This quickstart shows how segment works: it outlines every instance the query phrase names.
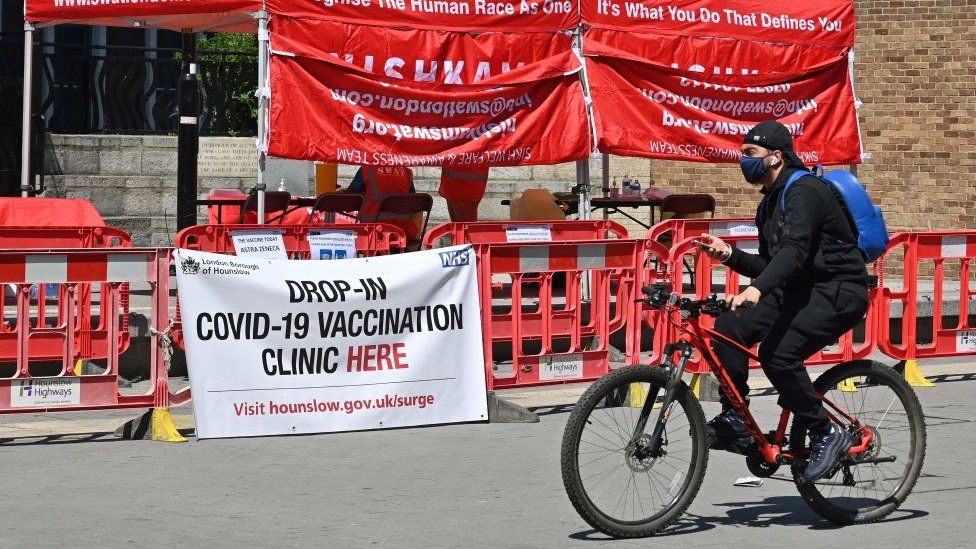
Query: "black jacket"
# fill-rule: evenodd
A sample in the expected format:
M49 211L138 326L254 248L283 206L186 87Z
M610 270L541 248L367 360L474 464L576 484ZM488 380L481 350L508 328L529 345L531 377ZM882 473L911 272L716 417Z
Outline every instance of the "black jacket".
M829 280L848 281L866 284L866 264L856 244L857 238L849 220L833 190L824 182L812 176L800 178L791 185L786 197L786 213L781 210L781 195L786 182L796 169L783 169L770 190L763 189L764 197L757 210L756 225L759 229L759 255L753 255L734 248L726 264L735 271L752 279L752 285L765 295L774 289L804 286Z

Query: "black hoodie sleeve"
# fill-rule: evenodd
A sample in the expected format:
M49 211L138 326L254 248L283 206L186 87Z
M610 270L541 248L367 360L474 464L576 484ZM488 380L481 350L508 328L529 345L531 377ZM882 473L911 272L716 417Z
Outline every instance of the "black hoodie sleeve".
M759 276L767 266L767 262L761 253L757 255L745 252L733 246L731 249L731 254L729 258L725 263L727 266L740 275L750 278L755 278Z
M802 270L818 245L825 212L825 206L823 198L815 185L821 184L811 177L805 177L798 180L787 189L785 222L779 247L776 254L772 257L760 275L754 279L752 285L765 295L795 274Z

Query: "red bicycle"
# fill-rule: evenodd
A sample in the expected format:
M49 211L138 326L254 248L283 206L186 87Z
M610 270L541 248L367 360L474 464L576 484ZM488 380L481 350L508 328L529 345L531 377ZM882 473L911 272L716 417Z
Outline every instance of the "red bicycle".
M681 298L664 283L644 288L646 306L666 309L669 320L679 328L680 336L665 348L665 361L658 366L638 365L615 370L594 383L578 401L569 419L562 442L561 461L564 486L576 510L592 527L616 538L646 537L665 529L683 514L698 492L705 474L708 456L704 415L699 402L682 379L687 360L699 352L748 428L755 442L746 455L746 464L755 476L771 477L781 465L788 464L801 496L822 518L843 525L877 522L898 508L913 489L922 468L926 442L924 415L914 391L896 371L882 364L867 360L842 363L821 374L815 382L831 420L849 431L856 441L834 470L816 482L807 482L803 475L809 451L804 442L791 452L787 431L791 412L783 409L776 430L764 433L708 344L713 339L723 340L755 359L752 352L698 322L702 314L717 316L729 309L726 303L714 296L701 300Z

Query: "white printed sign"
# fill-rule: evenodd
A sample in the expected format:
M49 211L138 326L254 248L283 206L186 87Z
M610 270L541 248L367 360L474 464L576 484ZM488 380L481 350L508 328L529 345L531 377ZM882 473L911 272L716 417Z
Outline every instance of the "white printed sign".
M506 241L510 243L527 242L552 241L551 226L510 226L506 228Z
M758 236L759 232L757 227L753 224L737 224L729 226L729 234L732 236Z
M964 235L947 235L942 237L941 252L941 256L944 258L967 257L967 237Z
M582 355L570 355L564 356L546 357L540 361L540 367L539 376L540 380L575 379L583 377L583 364Z
M958 332L956 336L956 352L969 352L976 351L976 330L964 330Z
M231 235L233 240L237 256L251 258L278 259L287 259L287 254L282 234L279 230L254 230L252 231L232 231Z
M352 231L331 231L327 232L313 232L308 235L308 239L310 250L310 257L314 260L337 260L342 259L355 258L357 253L356 244L356 233Z
M55 405L80 405L80 380L76 378L47 378L45 379L14 379L11 384L11 407L41 407Z
M487 420L486 386L476 265L471 245L392 256L331 261L299 261L251 260L180 249L176 253L178 285L198 437L205 438L344 431Z

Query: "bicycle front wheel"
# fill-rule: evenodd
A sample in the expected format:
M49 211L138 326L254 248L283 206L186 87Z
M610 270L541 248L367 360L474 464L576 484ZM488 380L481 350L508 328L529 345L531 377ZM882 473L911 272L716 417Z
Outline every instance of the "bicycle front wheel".
M565 430L561 450L561 462L564 487L575 509L588 524L602 532L616 538L644 537L657 533L676 521L690 504L701 486L707 463L705 420L700 405L685 383L679 380L675 398L668 410L660 450L655 456L643 456L639 448L648 444L660 410L652 410L643 433L635 433L642 407L649 393L663 399L670 373L663 367L632 366L614 371L594 383L576 403Z
M914 392L901 375L885 365L871 361L859 361L835 366L820 376L814 387L829 400L872 431L873 439L868 449L860 455L845 457L839 470L833 476L809 483L803 477L806 462L798 461L793 464L793 476L802 497L818 514L836 524L847 525L876 522L894 511L908 496L920 475L926 447L926 437L923 411Z

